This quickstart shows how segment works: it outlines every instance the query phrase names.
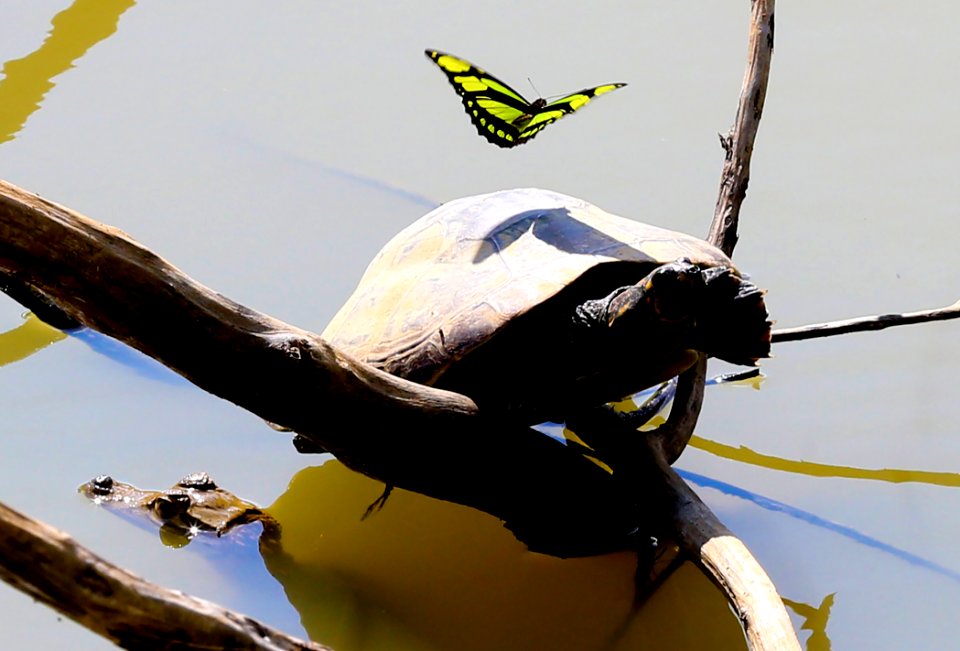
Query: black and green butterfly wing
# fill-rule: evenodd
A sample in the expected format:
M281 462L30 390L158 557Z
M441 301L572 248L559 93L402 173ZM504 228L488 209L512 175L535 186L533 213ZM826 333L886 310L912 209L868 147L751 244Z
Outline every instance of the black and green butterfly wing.
M490 142L506 149L527 142L549 124L581 108L593 98L627 85L623 83L614 83L581 90L549 103L542 99L530 102L507 84L467 61L456 56L433 50L426 50L425 54L443 71L461 99L467 113L478 132Z

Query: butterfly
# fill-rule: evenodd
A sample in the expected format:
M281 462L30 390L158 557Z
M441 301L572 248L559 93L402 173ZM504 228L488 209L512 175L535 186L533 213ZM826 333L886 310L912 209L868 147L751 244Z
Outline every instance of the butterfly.
M465 60L450 54L428 49L425 53L444 73L453 87L460 96L466 111L480 135L499 147L508 148L528 142L549 124L581 108L593 98L625 86L625 83L612 83L581 90L548 103L543 97L530 102L507 84Z

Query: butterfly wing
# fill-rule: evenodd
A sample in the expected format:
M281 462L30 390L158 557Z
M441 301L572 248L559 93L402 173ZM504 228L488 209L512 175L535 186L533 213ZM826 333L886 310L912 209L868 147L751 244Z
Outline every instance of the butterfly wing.
M479 134L495 145L506 148L520 144L519 137L524 126L533 118L535 111L533 105L507 84L465 60L455 56L434 50L426 50L425 54L441 69L460 97L466 111Z
M571 114L585 105L593 98L625 86L625 83L614 83L581 90L549 103L545 103L541 106L533 105L533 114L530 119L523 124L517 137L517 144L521 144L530 140L549 124L556 121L565 116Z

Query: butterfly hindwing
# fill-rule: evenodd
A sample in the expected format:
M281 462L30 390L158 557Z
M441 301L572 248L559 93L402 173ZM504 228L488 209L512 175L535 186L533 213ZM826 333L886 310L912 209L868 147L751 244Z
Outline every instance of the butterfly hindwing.
M541 99L531 103L507 84L465 60L455 56L434 50L425 50L426 55L443 71L461 99L467 113L478 132L490 142L501 147L508 148L527 142L549 124L579 109L594 97L626 85L621 83L610 84L582 90L549 103Z

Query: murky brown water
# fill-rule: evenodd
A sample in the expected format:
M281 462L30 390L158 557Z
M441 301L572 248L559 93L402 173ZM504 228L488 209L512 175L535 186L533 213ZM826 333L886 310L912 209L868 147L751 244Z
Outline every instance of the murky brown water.
M716 2L700 6L589 4L451 6L439 3L377 5L233 2L136 4L131 0L13 1L0 28L0 176L123 229L210 287L299 326L319 331L351 290L368 260L388 237L441 200L511 187L540 186L579 196L614 212L692 233L706 232L722 158L715 136L731 123L743 68L747 6ZM61 338L22 320L20 306L0 295L0 500L70 532L105 557L163 584L198 594L346 651L371 649L532 648L739 648L737 624L708 583L692 570L678 573L638 615L628 611L628 555L562 562L527 552L487 516L405 494L364 524L356 519L380 488L374 483L303 455L256 418L197 390L133 353L105 349L103 339ZM753 549L784 595L808 650L951 648L957 635L960 436L958 325L948 323L778 347L761 390L711 388L695 442L678 464L713 508ZM960 295L955 246L960 239L960 132L955 121L960 89L957 5L943 1L914 6L892 3L780 3L776 53L736 258L769 293L768 303L781 325L943 305ZM153 535L84 503L74 488L102 471L145 486L162 486L201 468L244 497L269 505L286 521L291 566L212 550L164 549ZM462 54L519 87L528 75L545 96L612 80L631 83L513 151L501 151L479 140L448 85L422 56L426 46ZM0 623L10 648L105 649L108 645L2 585Z

